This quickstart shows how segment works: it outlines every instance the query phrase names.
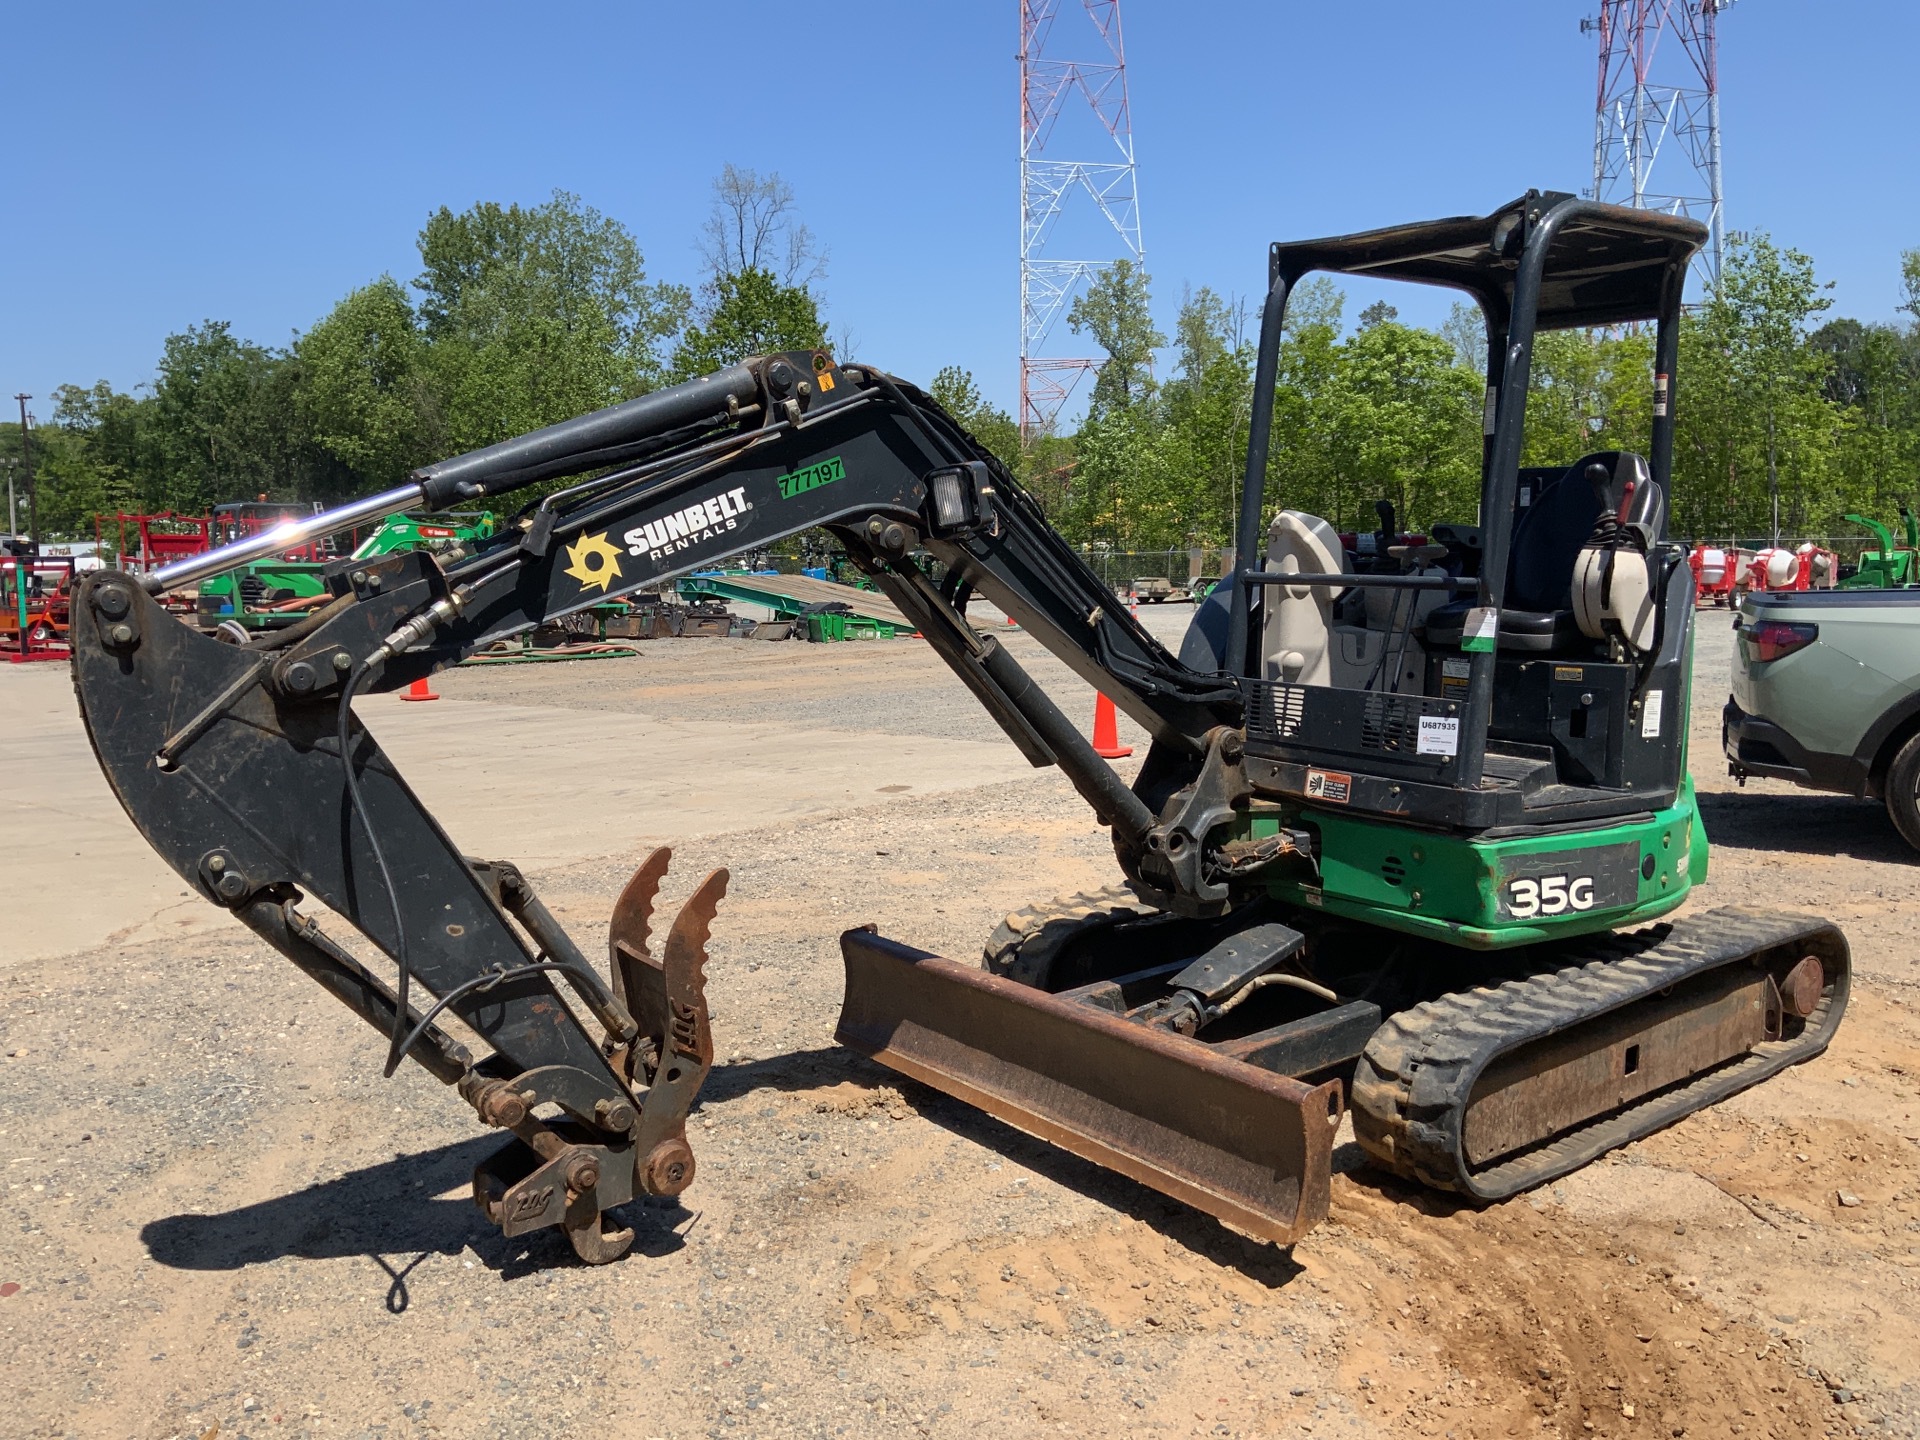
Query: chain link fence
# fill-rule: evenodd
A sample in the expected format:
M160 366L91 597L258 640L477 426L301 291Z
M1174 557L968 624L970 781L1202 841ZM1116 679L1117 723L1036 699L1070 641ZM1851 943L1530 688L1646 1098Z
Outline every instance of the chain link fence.
M1148 577L1165 579L1174 590L1189 593L1197 583L1212 583L1230 572L1233 552L1212 547L1153 551L1121 551L1094 545L1077 546L1081 558L1109 589L1123 595L1131 591L1138 580Z

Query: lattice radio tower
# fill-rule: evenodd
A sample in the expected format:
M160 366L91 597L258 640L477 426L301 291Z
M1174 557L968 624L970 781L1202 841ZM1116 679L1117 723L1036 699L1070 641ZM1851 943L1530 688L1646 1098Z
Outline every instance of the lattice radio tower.
M1120 257L1143 262L1134 155L1118 0L1021 0L1019 60L1021 84L1021 267L1020 428L1022 441L1051 432L1061 409L1084 374L1098 368L1100 360L1043 355L1050 333L1086 280ZM1097 150L1101 158L1059 158L1046 152L1063 111L1085 104L1111 141L1111 150L1098 140L1099 130L1073 123L1060 137L1059 148L1070 151ZM1068 230L1060 244L1087 258L1042 258L1064 212L1093 223ZM1078 8L1090 24L1069 23L1063 35L1054 35L1058 12ZM1114 244L1081 236L1081 228L1103 237L1102 218L1113 231Z
M1721 267L1723 204L1716 20L1734 0L1601 0L1599 16L1581 21L1582 31L1599 34L1599 63L1594 160L1593 198L1698 218L1708 226L1711 238L1695 264L1707 288L1717 285ZM1679 151L1661 164L1658 185L1653 170L1663 151Z

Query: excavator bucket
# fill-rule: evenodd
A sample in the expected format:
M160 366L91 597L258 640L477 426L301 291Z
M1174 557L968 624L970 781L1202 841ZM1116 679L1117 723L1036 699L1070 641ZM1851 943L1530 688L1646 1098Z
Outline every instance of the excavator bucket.
M847 987L836 1035L840 1042L1020 1129L1195 1207L1254 1237L1289 1245L1326 1217L1329 1202L1331 1143L1343 1109L1338 1081L1314 1086L1220 1056L1201 1043L884 939L863 928L841 936Z

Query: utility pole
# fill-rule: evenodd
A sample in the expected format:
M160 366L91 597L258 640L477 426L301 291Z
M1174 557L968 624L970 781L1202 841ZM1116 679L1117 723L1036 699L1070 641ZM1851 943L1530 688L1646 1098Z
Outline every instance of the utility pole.
M17 538L17 508L14 485L14 472L18 463L12 456L0 460L7 470L8 510L8 538Z
M26 402L32 398L29 394L19 393L15 397L19 405L22 460L26 469L26 484L29 507L29 537L32 553L37 555L39 551L39 535L37 521L37 497L31 458Z

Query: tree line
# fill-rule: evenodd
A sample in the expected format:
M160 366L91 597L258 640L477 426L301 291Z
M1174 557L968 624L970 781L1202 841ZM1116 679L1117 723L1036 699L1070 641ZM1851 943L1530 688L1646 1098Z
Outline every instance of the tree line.
M1826 318L1832 303L1808 256L1756 234L1728 247L1718 288L1682 317L1671 527L1683 539L1860 535L1848 512L1893 520L1898 506L1920 502L1920 249L1901 257L1904 301L1892 323ZM1057 524L1077 541L1128 552L1230 544L1246 450L1255 348L1245 306L1204 288L1184 294L1170 338L1153 325L1149 277L1125 260L1112 266L1072 307L1068 322L1106 352L1085 419L1071 436L1047 438L1020 457L1009 416L981 402L969 375L944 371L934 389L996 447L1019 459ZM1404 324L1388 303L1370 304L1347 326L1344 293L1327 277L1313 277L1292 294L1280 353L1267 486L1268 502L1320 514L1342 529L1372 529L1380 498L1414 527L1476 515L1482 442L1484 330L1477 308L1459 303L1438 331ZM1568 464L1589 451L1645 448L1652 418L1653 334L1647 327L1542 332L1531 365L1525 465ZM1174 362L1160 379L1152 361L1169 348Z
M260 346L212 319L166 338L153 381L132 395L102 383L61 386L34 437L41 532L88 536L95 512L204 509L250 496L330 502L395 486L417 465L492 443L769 350L829 344L821 291L827 260L781 177L728 167L716 181L697 288L651 281L631 231L563 191L536 207L486 203L431 215L417 237L421 272L407 283L384 275L348 295L286 347ZM1903 305L1889 323L1828 317L1831 301L1809 257L1758 234L1729 245L1719 285L1683 317L1676 419L1674 532L1684 538L1841 535L1850 511L1889 519L1920 490L1920 249L1902 257ZM959 366L934 376L931 393L1022 477L1074 542L1140 552L1231 542L1251 414L1254 338L1246 304L1205 287L1184 292L1169 336L1155 325L1150 276L1121 260L1076 299L1067 321L1104 353L1082 421L1069 432L1027 438ZM1343 291L1323 276L1295 289L1280 354L1267 485L1270 502L1321 514L1342 529L1371 528L1381 498L1413 527L1474 517L1478 499L1484 338L1477 310L1461 304L1438 330L1403 323L1391 304L1372 303L1348 324ZM1525 464L1568 463L1587 451L1644 447L1652 403L1652 335L1645 329L1543 332L1535 344ZM0 459L20 452L18 424L0 426Z
M226 321L210 320L166 337L152 382L131 395L106 383L61 385L51 397L51 416L31 431L40 533L90 537L95 513L171 511L199 515L216 503L255 498L331 502L396 486L417 466L581 414L771 349L811 347L826 340L818 290L827 259L796 212L792 190L779 177L728 166L715 183L714 211L700 239L706 277L697 289L649 280L639 242L626 227L562 191L535 207L489 203L431 214L417 238L421 272L407 283L383 275L349 294L286 347L271 347L241 338ZM0 429L0 459L21 457L18 422Z

